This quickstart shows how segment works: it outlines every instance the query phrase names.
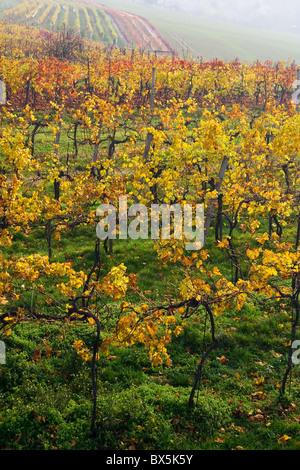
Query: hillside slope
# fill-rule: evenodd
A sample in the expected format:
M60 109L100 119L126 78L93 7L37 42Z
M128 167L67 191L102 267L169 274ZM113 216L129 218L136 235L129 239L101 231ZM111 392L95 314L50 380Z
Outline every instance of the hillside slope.
M0 13L2 17L18 23L23 23L51 30L57 30L64 24L74 28L84 36L103 43L129 47L139 47L147 50L154 51L158 50L167 52L172 49L170 45L146 18L134 14L111 8L89 0L4 0L3 4L1 4Z
M293 60L300 64L299 34L279 33L240 26L199 16L194 16L174 11L164 11L160 9L123 0L94 0L114 8L119 8L146 17L180 54L186 56L190 54L195 57L203 57L209 60L216 58L226 61L233 60L237 57L241 60L251 62L258 60L284 61Z

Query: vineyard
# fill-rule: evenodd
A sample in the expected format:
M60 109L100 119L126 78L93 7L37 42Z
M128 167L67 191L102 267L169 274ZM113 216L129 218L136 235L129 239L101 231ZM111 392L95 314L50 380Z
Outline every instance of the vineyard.
M52 30L57 30L64 25L75 28L80 33L87 38L104 43L120 46L139 47L149 50L172 51L171 46L165 41L154 27L144 18L118 10L113 9L96 3L85 0L66 0L62 2L58 0L20 0L20 3L8 9L4 10L4 17L18 23L25 23L28 25L33 25Z
M160 56L142 48L108 47L64 30L54 31L4 21L0 23L0 76L4 84L0 117L0 345L5 348L5 361L0 362L0 448L14 450L128 450L299 449L299 341L300 287L300 117L298 108L297 65L288 62L190 61L173 56ZM130 212L130 237L122 237L118 202L125 197L129 208L151 215L154 206L204 207L204 247L188 251L185 237L175 237L172 216L169 236L150 239L136 213ZM26 1L7 14L33 15L36 20L57 23L71 17L101 37L104 11L87 5L72 9L73 3L65 1L62 9L57 2ZM108 206L116 209L116 227L106 227L111 236L101 241L95 229Z

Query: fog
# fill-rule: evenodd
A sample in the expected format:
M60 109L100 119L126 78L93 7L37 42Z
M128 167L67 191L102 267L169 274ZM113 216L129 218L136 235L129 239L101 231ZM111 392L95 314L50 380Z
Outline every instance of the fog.
M274 31L300 34L300 4L299 0L237 0L158 0L131 0L131 2L139 3L159 8L182 12L207 18L224 21L228 23L237 24L241 26Z

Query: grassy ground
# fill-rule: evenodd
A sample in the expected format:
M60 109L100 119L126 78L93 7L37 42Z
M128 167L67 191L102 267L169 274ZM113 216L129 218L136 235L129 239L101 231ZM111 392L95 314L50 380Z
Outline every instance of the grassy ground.
M85 346L92 348L94 333L92 327L76 325L25 325L17 327L6 341L6 364L0 365L0 449L78 449L85 450L100 449L175 450L224 449L267 450L300 448L299 422L299 370L294 367L285 398L280 398L278 390L286 365L291 313L287 304L267 305L264 309L253 304L246 304L241 312L227 311L215 321L220 343L218 349L211 353L205 365L203 378L197 393L194 410L188 407L188 400L199 360L210 339L209 330L203 315L188 321L182 334L167 347L174 365L170 368L163 366L152 368L146 353L141 347L112 350L109 357L101 356L97 366L98 398L97 423L98 435L92 439L89 434L91 411L91 394L90 363L82 360L71 347L74 340L82 339ZM167 292L172 298L176 281L180 276L180 267L175 265L172 269L159 266L150 241L138 241L116 241L112 255L102 254L103 271L107 272L112 265L124 262L129 272L138 273L139 286L152 300L161 300ZM84 227L76 230L62 241L54 244L54 261L73 260L75 268L86 268L93 263L93 235L90 228ZM35 240L24 240L21 234L14 245L15 252L28 252L27 248L46 254L45 234L39 233ZM114 327L117 316L117 308L113 306L109 314L101 310L102 338ZM224 269L231 269L224 258Z

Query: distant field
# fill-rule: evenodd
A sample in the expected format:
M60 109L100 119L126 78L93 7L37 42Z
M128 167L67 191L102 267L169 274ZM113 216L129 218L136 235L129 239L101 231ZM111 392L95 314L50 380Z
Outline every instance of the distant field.
M238 57L249 62L269 60L273 61L293 59L300 64L300 36L289 34L278 34L271 32L233 26L225 23L177 13L163 11L156 8L147 7L121 0L94 0L100 3L128 11L132 11L137 14L146 17L181 55L188 56L189 52L194 56L202 56L207 59L217 58L225 61L232 60Z

